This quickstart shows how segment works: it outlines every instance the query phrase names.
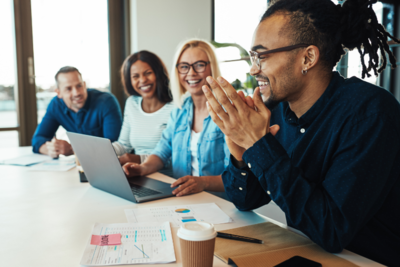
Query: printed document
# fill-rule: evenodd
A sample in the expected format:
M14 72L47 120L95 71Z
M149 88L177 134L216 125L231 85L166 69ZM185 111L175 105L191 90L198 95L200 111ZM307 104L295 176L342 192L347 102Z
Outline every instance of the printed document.
M204 204L180 205L173 206L169 206L149 208L144 208L126 209L125 212L128 222L134 223L137 222L160 222L167 221L171 222L173 227L178 227L182 224L186 222L197 221L203 221L215 224L220 224L232 222L233 220L225 213L214 203L208 203Z
M69 157L61 157L58 159L54 159L43 162L29 167L28 170L33 171L58 171L62 172L67 171L76 166L75 159L75 157L67 156Z
M35 154L33 153L31 154L3 161L2 164L9 165L27 166L50 160L53 159L49 156L40 154Z
M94 245L90 244L92 236L89 239L80 264L86 266L104 266L109 265L140 264L168 263L176 261L171 231L169 222L161 223L130 223L104 224L96 223L93 229L92 235L100 235L121 234L121 245L104 246Z

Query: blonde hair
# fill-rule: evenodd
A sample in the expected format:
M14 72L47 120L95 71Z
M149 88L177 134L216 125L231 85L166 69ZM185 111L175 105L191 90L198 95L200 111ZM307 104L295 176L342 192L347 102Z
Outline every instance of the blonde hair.
M184 96L186 92L185 88L180 84L179 78L179 74L177 70L176 65L179 59L183 53L185 51L189 48L198 48L204 51L207 55L210 62L211 70L211 76L214 78L221 76L221 75L217 59L213 45L208 42L204 40L196 39L189 39L180 44L174 57L173 64L171 71L171 91L173 96L173 100L176 105L181 108L183 101L185 97Z

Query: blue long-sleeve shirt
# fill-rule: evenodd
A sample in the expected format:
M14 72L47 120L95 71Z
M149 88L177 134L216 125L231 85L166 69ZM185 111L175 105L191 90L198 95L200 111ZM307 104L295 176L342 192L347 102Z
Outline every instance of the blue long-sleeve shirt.
M87 89L88 96L84 106L77 112L70 110L61 98L54 97L48 106L45 114L32 139L33 152L39 153L39 149L46 141L50 141L54 136L59 126L63 126L67 131L108 138L113 142L117 140L122 126L122 117L120 107L115 97L111 93L103 92L93 89Z
M329 252L336 253L345 248L371 259L390 266L398 265L400 234L400 106L392 95L383 89L355 78L345 79L335 72L331 81L321 98L302 116L298 119L286 102L282 103L271 113L271 125L278 124L281 128L275 137L268 133L244 153L243 158L247 165L241 169L236 168L232 161L222 175L227 195L239 210L251 210L268 203L271 199L285 212L288 225L300 230Z

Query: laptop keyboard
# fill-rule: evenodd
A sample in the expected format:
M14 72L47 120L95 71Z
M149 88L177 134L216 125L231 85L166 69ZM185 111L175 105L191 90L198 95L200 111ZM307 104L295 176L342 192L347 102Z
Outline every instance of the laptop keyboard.
M131 187L132 191L135 196L142 197L159 194L161 194L161 192L157 191L144 187L138 185L132 184Z

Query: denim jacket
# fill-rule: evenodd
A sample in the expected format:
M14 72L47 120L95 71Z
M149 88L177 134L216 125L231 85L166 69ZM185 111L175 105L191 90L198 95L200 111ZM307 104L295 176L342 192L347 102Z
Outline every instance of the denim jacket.
M151 154L157 155L163 162L165 166L172 157L172 163L173 177L177 179L186 175L191 175L192 171L191 166L191 157L190 142L193 120L193 109L194 107L192 98L188 96L185 100L181 109L175 108L171 113L166 129L163 131L161 139ZM203 129L200 135L197 146L198 150L199 176L205 176L220 175L228 165L230 153L225 141L224 135L217 125L213 122L210 115L203 120Z

